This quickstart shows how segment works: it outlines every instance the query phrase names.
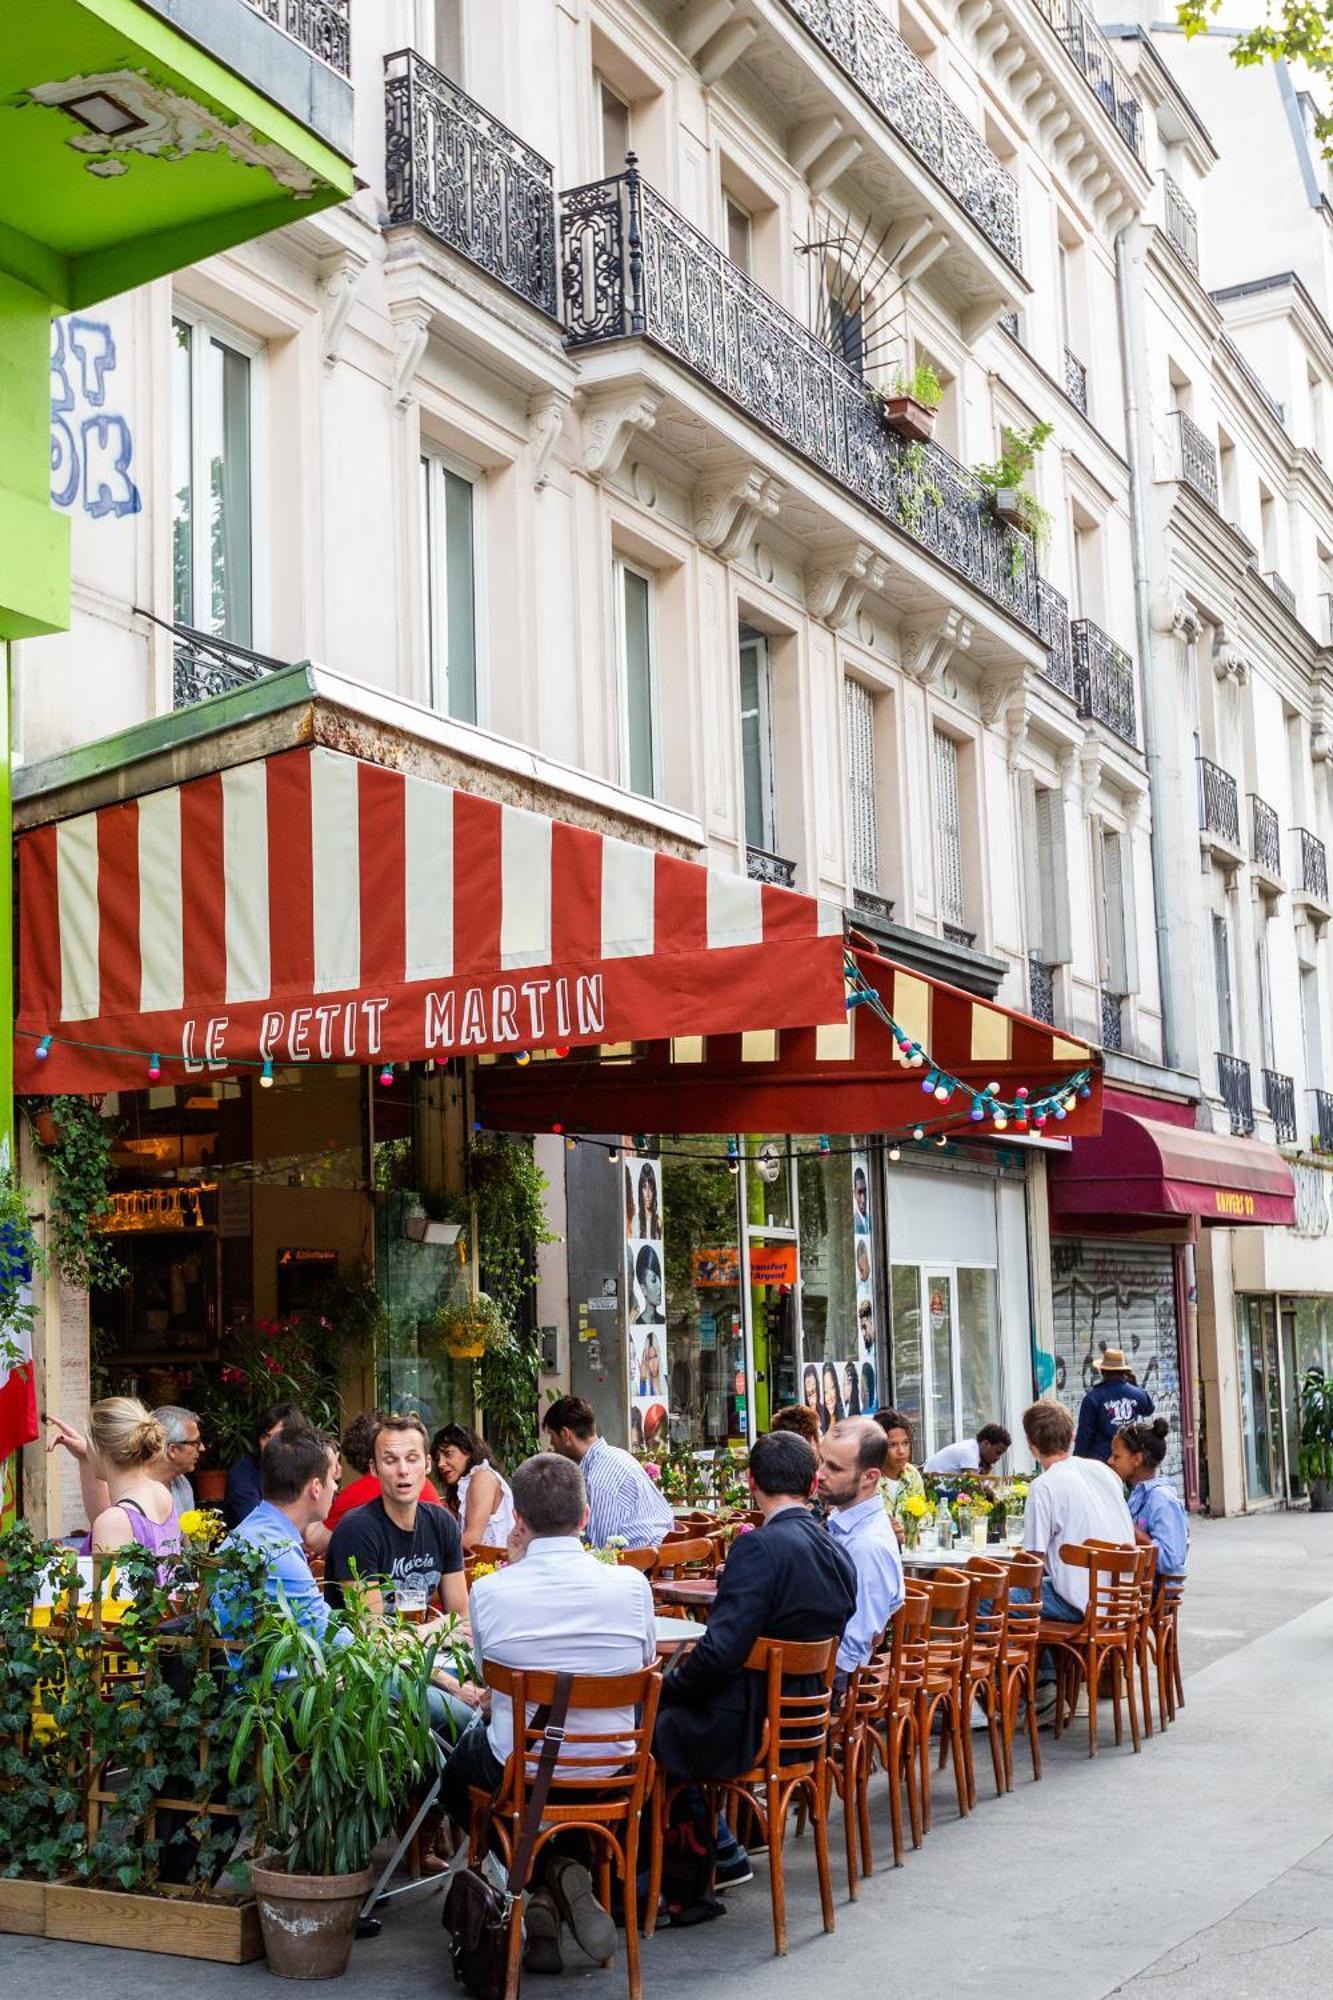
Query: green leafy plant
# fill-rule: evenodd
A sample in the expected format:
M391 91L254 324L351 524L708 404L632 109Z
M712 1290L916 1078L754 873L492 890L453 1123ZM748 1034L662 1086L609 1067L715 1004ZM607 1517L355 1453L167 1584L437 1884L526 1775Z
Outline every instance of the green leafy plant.
M978 484L998 508L998 494L1012 496L1004 510L1004 518L1040 547L1049 541L1052 516L1024 483L1033 470L1036 458L1052 436L1054 427L1049 422L1039 421L1024 430L1006 426L1002 435L1002 453L998 461L981 463L973 469ZM1010 550L1010 572L1015 581L1021 574L1026 558L1021 542Z
M0 1173L0 1376L22 1363L30 1352L36 1315L31 1280L43 1261L22 1190L16 1184L11 1173Z
M353 1602L339 1622L337 1647L325 1646L290 1620L247 1650L243 1717L231 1747L228 1776L238 1782L250 1767L258 1771L258 1838L276 1864L294 1874L329 1876L355 1874L367 1867L376 1844L396 1829L405 1802L435 1763L436 1753L428 1721L427 1695L441 1640L419 1641L412 1632L375 1618Z
M484 1353L500 1345L512 1336L498 1303L486 1293L461 1291L439 1308L432 1323L433 1330L450 1350L460 1350L467 1354Z
M1301 69L1325 73L1333 68L1333 17L1327 5L1310 5L1304 0L1278 0L1262 23L1233 35L1228 31L1230 60L1238 69L1287 60ZM1221 10L1221 0L1178 0L1176 19L1188 39L1208 31L1210 22ZM1314 124L1325 158L1333 159L1333 115L1316 106Z
M215 1464L232 1465L256 1448L261 1415L272 1403L294 1402L313 1425L332 1434L340 1427L336 1361L342 1345L359 1323L356 1313L341 1323L314 1307L278 1320L238 1320L227 1328L223 1338L224 1358L214 1371L195 1370L191 1407L197 1408Z
M929 363L919 360L909 372L899 367L887 385L880 386L879 394L882 399L897 398L908 398L929 409L936 409L943 399L943 389L937 374Z
M924 444L915 442L906 447L900 455L895 504L896 517L911 533L919 535L924 522L927 503L939 508L943 503L943 496L928 472Z
M1301 1384L1299 1402L1300 1434L1298 1466L1301 1479L1308 1484L1333 1482L1333 1379L1326 1377L1321 1369L1312 1368L1306 1371Z
M501 1456L512 1463L538 1448L537 1420L539 1343L529 1324L530 1306L536 1279L535 1253L538 1246L560 1240L548 1226L545 1203L546 1181L527 1142L494 1135L481 1138L471 1148L468 1165L468 1194L475 1221L477 1259L486 1295L494 1302L505 1327L504 1337L489 1340L477 1369L476 1392L488 1437Z
M61 1094L51 1099L48 1107L54 1131L53 1144L38 1143L52 1180L49 1212L51 1256L67 1283L85 1289L115 1289L125 1283L128 1274L103 1226L113 1210L110 1189L114 1127L102 1117L95 1099Z

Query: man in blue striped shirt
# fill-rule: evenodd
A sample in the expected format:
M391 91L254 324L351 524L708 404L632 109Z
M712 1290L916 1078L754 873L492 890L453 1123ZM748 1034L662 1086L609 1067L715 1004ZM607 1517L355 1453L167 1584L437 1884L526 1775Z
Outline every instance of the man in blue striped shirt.
M609 1444L598 1435L595 1411L584 1399L566 1395L551 1404L541 1419L553 1451L581 1466L590 1510L585 1534L593 1548L602 1548L616 1538L630 1548L658 1547L673 1524L671 1508L635 1458L628 1452Z

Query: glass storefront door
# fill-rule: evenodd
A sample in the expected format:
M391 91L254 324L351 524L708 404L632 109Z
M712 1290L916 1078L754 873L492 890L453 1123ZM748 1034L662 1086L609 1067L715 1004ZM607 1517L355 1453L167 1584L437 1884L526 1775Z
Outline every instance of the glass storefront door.
M1281 1389L1279 1371L1276 1305L1271 1297L1240 1296L1237 1300L1238 1373L1241 1398L1247 1494L1251 1502L1280 1498L1283 1494Z
M674 1444L714 1449L748 1436L750 1375L743 1301L741 1178L725 1166L726 1137L674 1139L662 1160L663 1239L666 1282L666 1335L671 1439Z
M997 1420L1004 1411L995 1269L981 1266L953 1266L938 1262L922 1265L896 1264L890 1268L895 1405L913 1424L918 1462L956 1439L974 1435L983 1424Z

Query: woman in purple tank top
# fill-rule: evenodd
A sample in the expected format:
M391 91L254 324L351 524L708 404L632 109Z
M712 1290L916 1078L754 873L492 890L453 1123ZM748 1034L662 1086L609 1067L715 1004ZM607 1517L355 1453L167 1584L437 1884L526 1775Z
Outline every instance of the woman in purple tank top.
M166 1438L162 1423L137 1399L113 1396L91 1406L87 1441L61 1423L47 1449L62 1445L78 1459L85 1495L96 1490L95 1482L105 1482L107 1504L94 1511L89 1532L80 1545L80 1554L104 1554L133 1543L153 1554L168 1556L181 1552L182 1540L179 1519L169 1486L153 1476L151 1468L165 1459Z

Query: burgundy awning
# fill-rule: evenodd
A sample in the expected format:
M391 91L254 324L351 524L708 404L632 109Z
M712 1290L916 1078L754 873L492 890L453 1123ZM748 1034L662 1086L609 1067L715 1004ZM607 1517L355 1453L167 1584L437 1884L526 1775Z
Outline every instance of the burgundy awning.
M1198 1217L1202 1222L1223 1225L1290 1225L1294 1220L1294 1187L1289 1167L1276 1150L1258 1141L1170 1124L1106 1105L1100 1136L1078 1139L1069 1154L1051 1159L1049 1167L1050 1204L1054 1217L1100 1219Z

